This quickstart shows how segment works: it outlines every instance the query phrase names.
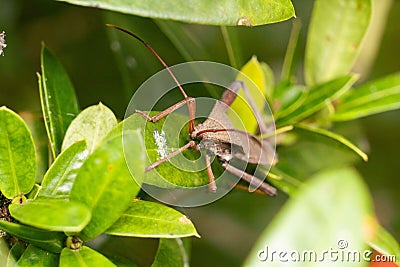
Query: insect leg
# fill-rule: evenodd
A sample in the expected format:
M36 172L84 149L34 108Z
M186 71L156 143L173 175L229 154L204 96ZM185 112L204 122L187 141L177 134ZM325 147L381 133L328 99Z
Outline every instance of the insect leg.
M162 163L174 157L190 147L195 147L196 145L196 143L192 140L185 145L181 147L175 151L169 154L165 157L159 160L154 162L147 167L145 168L145 172L147 172L153 169Z
M212 171L210 157L211 156L207 155L205 157L206 161L207 171L210 182L209 185L209 190L212 192L216 192L217 188L215 181L215 179L214 175Z
M229 172L239 177L247 182L251 185L255 185L256 186L266 194L271 196L275 196L277 193L277 189L266 183L262 181L258 178L243 171L231 165L226 162L224 162L223 164L222 162L222 167L226 169Z
M195 103L195 99L189 97L188 100L183 100L162 111L156 115L151 117L142 111L140 110L135 110L135 112L143 117L147 120L153 122L155 122L166 116L172 112L176 110L181 107L187 103L188 105L189 110L189 114L193 113L193 119L195 115L190 109L194 109L194 112L196 108Z

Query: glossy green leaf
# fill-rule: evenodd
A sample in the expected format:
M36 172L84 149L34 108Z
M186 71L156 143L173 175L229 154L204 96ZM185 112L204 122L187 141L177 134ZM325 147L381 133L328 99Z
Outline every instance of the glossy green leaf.
M383 227L379 225L373 239L367 243L371 246L371 247L380 253L381 253L388 256L394 256L397 263L399 264L400 262L400 245L390 233L386 231Z
M7 222L0 219L0 229L24 241L41 248L50 252L56 253L60 253L64 244L66 236L60 232L48 231L35 228L15 223Z
M38 195L48 197L61 197L68 198L78 172L80 168L88 156L88 151L86 148L86 143L84 140L76 143L70 146L57 157L50 168L45 175Z
M46 198L40 198L33 200L29 200L24 204L12 204L9 206L10 214L19 221L24 224L47 230L54 231L79 232L87 225L90 219L90 211L83 205L79 203L62 199Z
M266 104L265 93L265 82L264 73L262 68L256 57L252 57L240 70L240 74L236 78L236 80L243 81L246 85L249 90L257 108L261 112L264 108ZM236 128L247 131L251 133L256 133L258 128L256 127L258 126L256 118L253 111L249 105L248 100L246 97L243 89L240 89L238 95L238 96L232 104L230 109L227 110L227 114ZM239 116L240 121L236 121Z
M116 266L109 260L104 256L96 251L88 247L84 246L78 250L72 250L68 248L64 248L61 253L60 260L60 267L72 267L70 266L78 267L97 266L108 267L112 267Z
M0 108L0 189L3 195L10 199L29 192L32 188L35 182L36 176L36 160L34 143L30 132L23 120L15 113L4 106Z
M310 85L321 83L343 75L348 74L360 50L360 46L369 24L371 15L372 5L372 0L332 0L328 1L316 1L314 7L308 34L305 63L305 81Z
M358 250L361 254L366 248L365 241L368 234L365 230L369 228L372 203L366 186L359 175L352 169L335 169L320 173L302 187L284 206L262 234L248 256L244 266L290 266L294 265L299 266L338 266L338 261L331 260L325 251L334 250L338 253ZM366 262L357 261L340 261L340 266L366 266Z
M43 116L41 112L34 112L26 111L24 112L19 112L19 116L20 115L27 125L31 132L36 149L36 160L37 164L36 177L36 183L40 183L42 181L43 177L49 166L49 144L43 119Z
M329 138L330 140L335 141L340 145L347 149L351 150L361 157L364 161L368 161L368 155L365 153L359 148L344 137L340 135L324 129L320 128L311 127L305 124L298 124L294 127L298 130L303 130L309 132L309 133L321 136L323 138L320 140L324 140L325 138Z
M20 259L18 260L17 265L19 267L51 267L58 266L58 264L59 256L56 254L48 252L32 245L29 245L22 255Z
M340 102L334 114L333 119L337 121L344 121L364 117L370 115L400 108L400 73L396 73L380 79L369 82L353 89L354 90L349 91L340 98Z
M174 1L166 0L161 2L156 0L140 1L130 1L128 2L121 0L114 1L110 0L58 0L78 5L88 6L111 10L146 17L176 20L191 23L195 23L217 25L240 25L253 26L283 21L295 16L294 8L290 0L253 0L245 2L239 1L221 1L215 2L208 0L201 1L191 0L182 0Z
M14 245L13 245L9 251L9 253L7 259L7 267L12 267L17 266L16 263L21 256L24 252L26 248L19 242Z
M189 255L190 247L190 240L186 238L186 239L177 238L175 239L160 239L159 245L155 259L151 267L177 266L189 266L190 262L190 253Z
M122 133L123 123L121 123L104 138L93 152L83 164L78 173L70 195L70 199L83 204L87 206L92 214L92 218L90 222L79 235L82 239L86 241L90 240L103 232L113 224L128 207L140 188L133 178L125 160L124 145L134 149L136 157L134 162L136 169L135 178L142 178L144 171L144 147L143 138L139 130L123 131Z
M351 86L357 79L357 75L348 75L317 85L310 88L307 97L304 101L301 106L300 106L292 112L283 117L278 118L276 122L278 126L281 126L295 123L311 115L319 110L324 107L326 101L328 100L332 101L336 99L349 89Z
M66 72L63 67L47 48L43 44L42 48L41 59L41 67L42 75L38 75L40 96L43 114L52 152L54 159L61 151L61 146L66 131L70 123L79 112L79 108L74 89L70 80Z
M78 141L85 140L87 144L87 147L90 153L92 153L101 140L117 125L117 120L113 112L107 107L101 103L97 105L88 107L84 110L72 121L70 126L67 131L62 145L62 150L64 150L74 143Z
M172 238L192 236L197 236L199 237L193 224L186 216L175 210L164 205L152 202L138 200L133 202L129 208L123 213L116 223L115 223L105 232L108 234L123 236L154 238Z

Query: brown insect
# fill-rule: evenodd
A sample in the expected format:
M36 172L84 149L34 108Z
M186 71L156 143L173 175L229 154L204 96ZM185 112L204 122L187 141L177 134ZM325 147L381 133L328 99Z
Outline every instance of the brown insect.
M234 81L224 92L220 100L216 102L209 116L203 123L195 125L196 102L194 98L188 96L168 66L150 45L145 41L133 33L118 26L110 24L105 25L114 28L126 33L143 43L162 64L172 78L183 95L184 99L164 110L152 117L140 110L135 110L135 113L139 114L147 120L151 122L155 122L181 107L187 105L189 113L189 132L191 140L185 145L148 166L144 171L149 171L166 161L174 157L189 148L196 150L203 149L207 151L205 158L206 160L207 171L210 182L208 186L210 191L215 192L217 189L213 172L211 168L211 157L215 155L220 161L223 168L227 171L239 177L247 182L252 186L271 196L276 195L277 190L266 182L230 164L231 159L238 159L246 163L266 165L271 165L276 163L275 153L266 139L259 139L255 136L247 132L235 128L226 113L227 109L233 102L237 96L238 91L243 88L245 95L252 110L259 124L259 131L261 135L267 135L269 132L265 123L264 123L252 97L245 83L241 81Z

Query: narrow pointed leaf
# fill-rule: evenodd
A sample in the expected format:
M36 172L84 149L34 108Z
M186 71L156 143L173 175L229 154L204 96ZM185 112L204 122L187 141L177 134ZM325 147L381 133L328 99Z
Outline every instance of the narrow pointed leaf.
M111 132L103 140L80 168L70 195L70 199L86 205L92 213L92 218L90 222L79 235L82 239L86 241L90 240L103 232L113 224L129 206L131 202L139 190L139 186L133 178L125 160L124 147L128 147L135 151L135 165L138 177L134 178L141 179L143 175L145 166L144 161L145 156L143 138L139 130L126 131L122 134L123 122Z
M302 105L289 114L283 117L278 118L277 123L278 126L293 124L311 115L319 110L324 107L325 101L329 100L332 101L336 99L348 90L351 86L357 79L357 75L347 75L312 87L311 87L307 96Z
M185 239L178 238L174 239L160 239L159 245L155 259L151 267L175 266L189 266L190 260L190 253L189 255L190 247L190 240L186 238Z
M368 242L371 247L380 253L381 253L388 256L394 256L397 263L400 264L400 245L390 233L386 231L383 227L379 225L373 239L372 240Z
M35 228L15 223L7 222L0 219L0 229L24 241L44 249L50 252L56 253L60 253L64 245L65 238L66 238L65 234L60 232L48 231Z
M88 247L84 246L78 250L74 251L68 248L64 248L61 253L60 258L60 267L68 267L72 266L77 267L98 266L107 267L116 267L113 263L104 256L96 251Z
M239 1L230 1L224 0L216 2L208 0L203 1L189 0L179 0L175 1L167 0L161 2L156 0L138 1L128 1L119 0L115 1L107 0L58 0L78 5L89 6L121 12L123 13L155 18L176 20L189 23L195 23L215 25L244 25L253 26L283 21L295 16L294 8L290 0L252 0L247 2Z
M58 263L59 257L57 254L51 253L39 248L32 245L29 245L22 255L20 259L18 260L17 265L19 267L51 267L58 266Z
M33 187L36 177L36 154L32 136L27 126L21 118L15 113L4 106L0 108L0 189L3 195L10 199L20 195L28 193Z
M334 133L324 129L319 128L311 127L305 124L298 124L294 127L297 129L303 130L313 134L319 135L319 136L328 138L333 141L335 141L340 145L341 145L345 148L351 150L361 157L364 161L368 161L368 155L365 153L359 148L341 135Z
M137 200L133 202L129 208L123 213L116 223L115 223L105 232L109 234L121 236L143 237L150 238L172 238L192 236L199 236L193 224L186 216L175 210L166 206L153 202Z
M86 141L79 141L69 147L58 156L50 168L45 175L38 196L53 197L61 197L68 198L78 172L80 168L88 156L88 151L86 148Z
M316 1L314 7L308 34L305 63L305 77L307 84L311 85L327 81L342 75L348 74L353 65L360 50L360 46L369 24L371 16L372 4L372 0L350 0L346 1L340 0L331 0L329 1Z
M66 133L62 146L62 150L64 150L68 147L74 143L78 141L85 140L87 144L87 148L91 154L95 148L99 143L117 124L117 120L113 112L109 108L105 106L101 103L97 104L99 105L89 107L82 111L72 122Z
M61 151L61 146L66 131L69 125L79 111L79 107L73 86L66 72L63 67L47 48L43 44L41 58L41 67L42 75L38 75L40 96L43 114L52 152L54 159Z
M79 203L62 199L46 198L33 200L29 200L24 204L12 204L9 206L10 214L19 221L24 224L47 230L54 231L77 232L81 231L88 223L90 219L90 211L83 205Z
M366 248L365 240L370 233L366 230L371 228L370 214L372 214L372 202L365 184L356 172L351 169L335 169L319 173L302 187L294 197L290 199L264 231L248 256L244 266L293 266L293 263L297 266L338 266L337 262L331 260L325 251L333 250L338 252L355 251L363 252ZM354 260L356 261L341 261L339 266L366 266L366 262ZM304 251L308 252L305 260L295 260L299 257L304 257ZM272 251L276 251L273 261L271 257Z
M353 89L354 90L349 91L340 98L340 102L334 114L333 119L337 121L343 121L350 120L400 108L400 73L396 73L380 79L369 82Z

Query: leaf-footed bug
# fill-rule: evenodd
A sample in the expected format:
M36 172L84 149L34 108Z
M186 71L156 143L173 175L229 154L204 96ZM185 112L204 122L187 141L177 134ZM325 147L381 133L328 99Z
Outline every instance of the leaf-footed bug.
M185 145L154 162L147 167L144 171L151 171L159 165L181 153L185 150L189 148L196 150L203 149L207 151L205 158L206 162L207 171L210 182L208 186L210 191L215 192L217 189L213 172L211 168L211 155L217 156L225 170L239 177L249 183L251 187L256 188L271 196L276 195L277 190L266 182L230 164L230 162L233 158L238 159L244 162L253 164L272 165L277 161L275 153L266 139L260 139L250 133L235 128L226 114L227 109L235 100L240 89L243 88L247 100L257 120L260 135L269 135L268 129L245 83L241 81L234 81L223 93L220 100L216 102L209 116L203 123L195 125L196 107L196 102L194 98L188 96L169 67L151 46L145 41L134 33L115 25L110 24L106 24L106 26L119 30L128 34L143 43L161 63L170 75L183 95L184 99L164 110L152 117L140 110L135 110L135 113L139 114L150 122L156 122L182 106L187 105L189 113L189 132L191 140Z

